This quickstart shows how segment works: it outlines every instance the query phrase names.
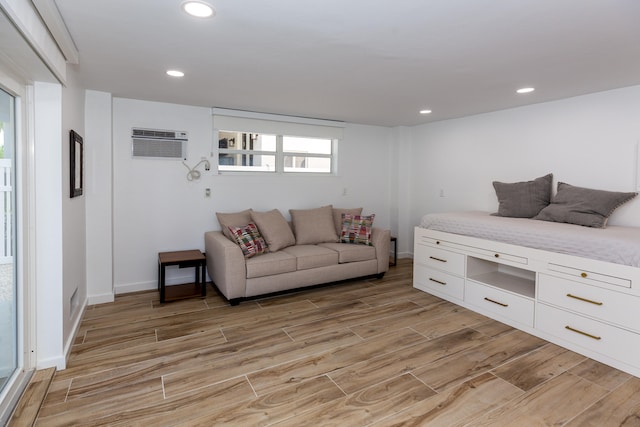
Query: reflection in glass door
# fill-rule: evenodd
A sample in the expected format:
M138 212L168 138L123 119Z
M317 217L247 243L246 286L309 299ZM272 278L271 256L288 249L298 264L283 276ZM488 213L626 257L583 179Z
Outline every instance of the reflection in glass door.
M14 97L0 89L0 394L3 390L8 381L18 368L18 331L17 292L15 268L15 199L14 185L15 167L15 132Z

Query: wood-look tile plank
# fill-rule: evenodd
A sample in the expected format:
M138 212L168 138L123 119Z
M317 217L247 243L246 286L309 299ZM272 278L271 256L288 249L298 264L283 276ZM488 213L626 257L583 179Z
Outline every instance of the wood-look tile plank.
M396 314L400 311L415 309L420 307L409 301L402 301L398 302L392 302L384 306L374 307L344 314L284 328L285 330L294 340L301 340L318 334L365 323L384 317L392 316Z
M330 318L346 315L355 315L370 308L371 307L358 300L354 300L329 306L307 311L280 316L274 316L268 319L258 317L254 319L244 321L241 325L234 323L223 327L222 331L228 341L233 342L233 341L247 339L253 337L258 337L275 328L284 330L285 328L316 321L321 321Z
M471 327L477 324L486 322L487 317L469 310L462 307L454 306L453 310L438 318L437 322L429 321L423 321L412 326L413 329L429 338L435 338L446 335L452 332L465 328Z
M31 426L36 419L42 402L44 400L47 390L56 370L55 368L49 368L38 370L34 373L25 390L22 398L16 407L8 423L8 427L14 427Z
M429 321L434 322L438 319L445 316L455 310L454 305L446 304L441 301L436 301L430 306L424 307L418 306L413 310L402 310L395 314L381 319L377 319L351 327L350 329L365 339L391 330L414 326L420 323Z
M414 375L436 390L441 391L447 388L460 383L480 374L484 373L511 360L526 354L545 345L545 341L518 330L514 330L510 333L488 341L472 348L441 359L415 370Z
M421 343L354 364L350 366L328 374L346 393L350 394L394 376L409 372L442 358L479 345L491 339L471 329L464 329L443 337Z
M255 395L245 378L237 378L227 382L199 389L196 393L189 393L173 398L168 398L157 404L150 405L145 401L122 401L124 407L118 408L102 408L94 405L90 405L84 409L80 407L58 414L38 418L36 426L50 427L75 426L179 426L187 414L193 415L212 407L220 409L224 408L231 403L235 403L252 399Z
M579 354L553 344L549 343L515 360L511 361L491 371L497 376L503 379L525 391L529 390L577 365L585 360L585 356Z
M187 346L185 350L179 351L179 347L174 347L176 351L168 353L164 351L144 360L139 360L134 363L115 363L113 367L74 377L67 395L66 400L80 399L102 393L108 393L113 389L130 386L139 382L155 379L159 379L164 375L182 371L194 370L206 365L212 365L221 360L226 360L238 357L238 354L249 354L266 352L279 344L291 343L290 338L281 331L272 331L259 339L254 339L233 343L222 343L206 346L201 344L194 349Z
M472 325L472 329L474 329L486 335L493 337L497 337L503 334L512 333L515 329L513 327L498 321L491 319L487 319L486 321L478 324Z
M257 351L246 351L241 354L232 354L226 357L221 357L210 363L204 363L189 369L185 369L163 376L166 396L172 396L196 388L212 384L292 360L328 351L336 347L361 342L361 339L347 329L315 336L304 341L300 341L273 345L268 349Z
M280 426L293 426L298 427L303 425L324 426L357 426L370 424L386 416L403 410L434 395L436 393L408 373L388 380L356 393L294 416L273 425Z
M573 368L568 372L595 383L609 390L612 390L629 379L631 375L609 366L591 359L586 359L586 360Z
M478 427L485 426L552 426L565 424L608 393L606 389L572 374L563 373L489 413L473 421L473 425Z
M221 321L220 316L211 314L209 317L201 318L178 324L163 326L156 328L157 336L159 341L197 333L199 333L221 328L227 326ZM299 301L277 307L278 309L269 308L262 310L257 318L252 320L262 323L265 322L280 322L284 319L290 318L297 314L310 312L318 309L310 301ZM231 306L229 309L236 308Z
M414 427L431 426L443 426L450 427L470 425L469 422L523 394L521 390L489 373L486 373L434 396L399 413L386 418L374 424L375 427L392 426Z
M74 344L72 353L69 358L69 362L75 361L90 357L110 351L115 351L125 349L131 351L135 347L147 344L151 344L157 342L155 330L146 330L128 335L115 335L110 339L101 340L101 342L91 341L81 344Z
M336 348L330 351L291 361L248 374L248 378L258 395L270 392L285 385L297 383L317 376L332 372L359 362L409 346L413 345L426 339L412 330L406 328L402 330L390 332L365 341Z
M583 412L577 417L570 421L566 426L569 427L600 427L609 425L614 426L640 426L640 378L632 377L622 385Z
M271 425L283 420L315 409L338 399L344 398L344 393L330 380L325 376L316 378L284 388L249 401L227 406L224 410L214 409L208 413L202 414L195 418L187 417L188 424L192 426L230 425L241 426Z

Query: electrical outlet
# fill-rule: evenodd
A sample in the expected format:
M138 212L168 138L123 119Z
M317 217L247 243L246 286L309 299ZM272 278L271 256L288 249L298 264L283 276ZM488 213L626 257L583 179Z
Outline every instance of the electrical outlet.
M211 190L210 188L206 188L205 191L205 197L209 198L211 195Z
M346 187L344 187L342 192L342 196L347 196L347 194L348 192Z
M445 197L445 193L443 189L440 189L439 193L439 197L445 198L443 197Z

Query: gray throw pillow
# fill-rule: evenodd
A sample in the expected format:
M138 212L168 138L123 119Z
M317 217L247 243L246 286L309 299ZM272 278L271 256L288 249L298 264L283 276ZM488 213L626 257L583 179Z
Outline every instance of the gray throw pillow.
M549 174L531 181L511 183L505 183L494 181L493 184L499 203L498 212L492 215L507 217L530 218L535 216L550 203L553 175Z
M634 198L638 194L634 192L616 192L577 187L565 183L559 182L557 192L551 204L542 210L534 219L556 222L568 223L597 228L604 228L609 217L617 207Z

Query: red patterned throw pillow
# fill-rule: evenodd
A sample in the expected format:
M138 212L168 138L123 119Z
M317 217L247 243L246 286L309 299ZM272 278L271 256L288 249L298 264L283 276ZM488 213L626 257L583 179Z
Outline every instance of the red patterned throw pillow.
M231 235L240 247L245 257L248 258L268 252L268 248L266 243L255 224L250 222L247 226L239 227L229 226L228 228Z
M346 213L342 213L342 227L340 235L340 242L342 243L363 244L372 246L371 238L372 226L375 216L375 214L367 216L357 215L353 215Z

